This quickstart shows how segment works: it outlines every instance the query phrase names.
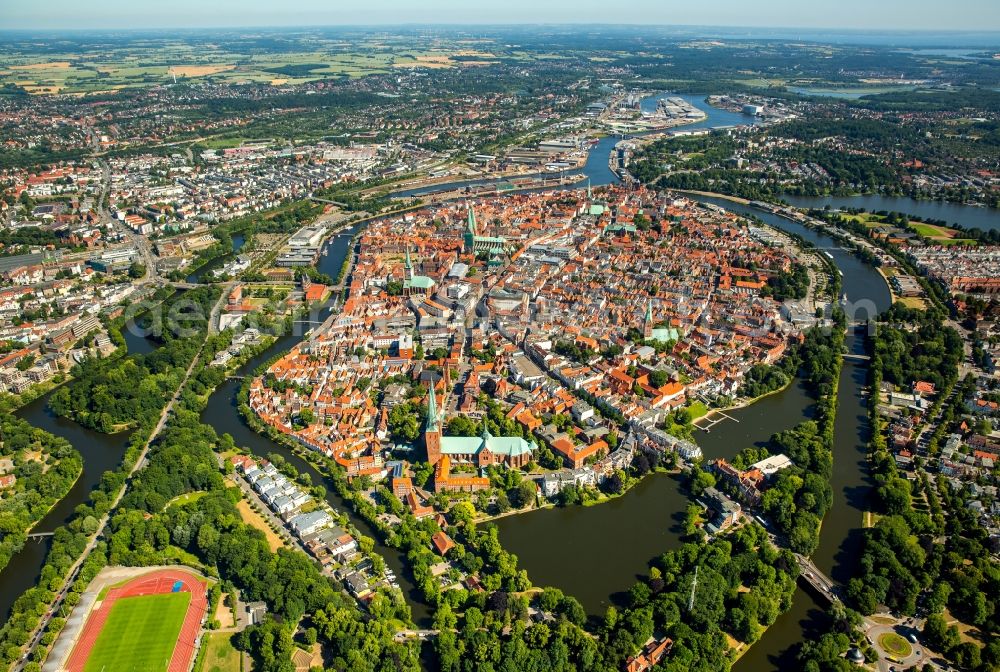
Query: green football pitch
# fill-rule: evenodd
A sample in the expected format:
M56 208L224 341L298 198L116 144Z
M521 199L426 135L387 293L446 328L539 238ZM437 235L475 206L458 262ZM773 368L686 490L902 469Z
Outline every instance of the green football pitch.
M189 592L179 592L120 598L114 603L84 668L84 672L164 672L167 668L178 638L191 597Z

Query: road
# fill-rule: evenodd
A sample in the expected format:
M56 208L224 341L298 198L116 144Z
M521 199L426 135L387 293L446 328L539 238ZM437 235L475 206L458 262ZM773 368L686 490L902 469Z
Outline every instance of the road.
M208 330L208 335L214 335L218 333L219 319L221 310L233 289L236 281L232 281L223 286L220 297L213 307L209 315L207 328Z
M881 635L892 632L911 642L910 637L919 638L923 625L923 619L907 618L900 618L887 613L877 613L870 616L864 616L861 627L868 640L879 655L875 668L881 672L889 672L893 669L903 670L928 664L936 670L949 669L942 657L918 643L912 643L912 653L899 663L890 662L891 654L882 648L878 640ZM841 589L835 582L820 571L810 558L794 552L800 572L800 577L812 587L814 591L831 602L840 602ZM778 537L769 531L768 536L772 544L780 548L784 547Z
M952 670L951 665L941 656L925 648L919 641L919 637L923 627L924 619L908 618L904 619L881 613L878 617L893 622L887 623L874 622L873 617L865 618L863 628L866 638L880 655L875 667L881 672L890 672L894 670L922 669L927 664L934 670ZM894 658L902 662L890 662L890 655L879 645L879 638L890 633L900 636L911 645L911 652L908 656ZM918 640L914 642L911 637Z
M149 449L164 427L190 376L198 362L206 342L203 338L201 346L187 369L181 382L163 409L159 419L120 489L107 513L101 518L97 529L80 556L70 568L67 579L46 612L40 619L38 625L31 635L25 654L11 669L15 672L21 672L31 657L52 618L59 614L70 588L77 577L81 568L106 532L110 519L126 493L135 475L146 466ZM226 294L222 294L217 305L225 299Z
M146 275L141 279L137 280L135 284L145 284L159 281L155 260L149 239L145 236L136 234L122 222L112 217L107 206L110 188L110 167L104 159L100 159L99 163L102 170L102 192L99 200L100 214L102 223L112 225L117 230L122 233L127 241L139 251L146 269Z

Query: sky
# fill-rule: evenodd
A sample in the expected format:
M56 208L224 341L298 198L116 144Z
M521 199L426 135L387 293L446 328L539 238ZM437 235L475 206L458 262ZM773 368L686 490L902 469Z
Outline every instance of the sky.
M759 0L542 0L0 0L0 29L137 28L358 25L414 23L433 24L594 23L766 27L839 28L880 30L961 30L1000 31L1000 0Z

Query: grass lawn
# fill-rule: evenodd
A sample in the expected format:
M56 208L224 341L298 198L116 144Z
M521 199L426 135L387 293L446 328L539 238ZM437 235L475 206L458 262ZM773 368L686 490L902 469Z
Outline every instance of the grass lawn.
M121 598L115 603L86 663L85 672L119 671L124 672L153 672L166 670L176 644L191 597L190 593L180 592Z
M260 514L253 510L249 504L244 498L236 505L242 519L248 524L262 531L272 552L284 546L282 539L271 528L266 521Z
M912 648L909 642L901 636L895 633L884 633L878 637L878 644L890 655L899 658L905 658L911 655Z
M901 297L897 300L910 309L925 310L927 306L926 302L921 297Z
M955 229L918 222L911 222L910 225L919 235L930 238L936 238L940 237L955 238L958 232Z
M700 418L704 416L708 413L708 409L702 401L698 400L690 404L688 407L692 420Z
M233 646L231 642L233 633L211 633L206 636L203 655L199 656L199 662L196 668L196 672L241 672L241 654Z
M196 501L208 493L204 491L194 491L196 492L187 493L180 495L168 501L164 508L168 508L171 506L181 506Z

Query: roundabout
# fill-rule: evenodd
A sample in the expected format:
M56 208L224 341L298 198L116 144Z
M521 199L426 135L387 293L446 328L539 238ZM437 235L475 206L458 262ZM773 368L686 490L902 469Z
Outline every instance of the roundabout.
M884 652L893 657L901 659L906 659L913 653L913 649L911 645L905 638L894 632L885 632L878 636L877 641L878 645Z

